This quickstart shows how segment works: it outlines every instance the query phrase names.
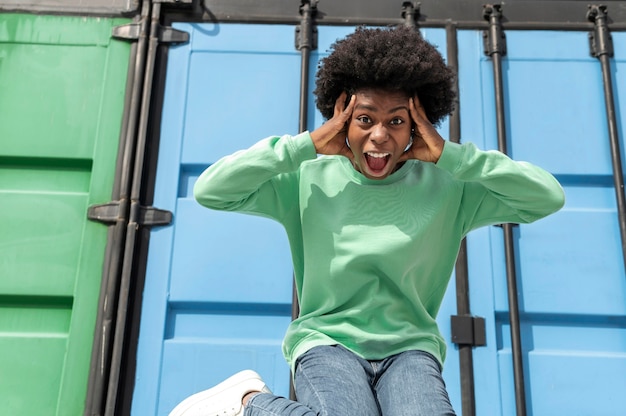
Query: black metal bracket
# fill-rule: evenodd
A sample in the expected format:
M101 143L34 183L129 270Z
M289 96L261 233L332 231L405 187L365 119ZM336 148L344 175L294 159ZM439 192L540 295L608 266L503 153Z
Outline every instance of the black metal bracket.
M417 28L417 21L419 20L421 3L419 2L404 1L402 4L402 11L401 15L404 20L404 25L413 28Z
M171 45L189 43L189 33L184 31L165 26L159 26L159 42L162 43Z
M312 23L317 14L317 6L318 0L302 0L299 8L299 12L301 16L300 25L295 28L295 46L297 50L301 50L306 47L310 50L315 50L318 46L318 31L316 26Z
M151 0L154 2L152 3L170 4L179 6L180 5L192 5L194 2L194 0Z
M141 32L142 24L140 23L130 23L128 24L116 26L112 28L112 37L116 39L123 40L131 41L138 40Z
M451 341L456 344L461 345L482 346L486 346L486 340L485 319L481 317L466 315L451 315Z
M603 5L588 5L587 19L594 24L594 31L588 33L591 56L596 57L603 55L614 56L614 51L612 39L607 22L607 6Z
M494 224L493 226L501 228L505 227L504 226L504 224L508 224L512 227L517 227L520 225L517 223L502 223L498 224Z
M181 44L189 42L189 33L187 32L176 29L166 26L159 26L158 35L159 42L165 44ZM112 32L112 37L120 40L133 41L137 41L140 36L142 25L141 23L131 23L113 27Z
M112 201L107 203L91 205L88 209L87 216L89 220L106 224L111 225L121 221L128 221L123 213L127 212L128 204L126 199L121 201ZM173 213L169 211L160 209L153 207L139 206L139 210L138 214L137 223L142 226L160 226L169 225L172 221Z
M498 53L502 56L506 55L506 39L505 34L502 28L502 4L487 4L483 6L483 16L489 23L489 29L484 31L483 32L484 54L492 57L493 54Z

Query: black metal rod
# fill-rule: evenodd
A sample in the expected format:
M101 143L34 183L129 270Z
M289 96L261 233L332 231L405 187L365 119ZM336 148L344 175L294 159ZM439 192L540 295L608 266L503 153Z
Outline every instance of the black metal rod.
M300 99L299 122L299 132L305 132L308 128L308 87L310 79L310 53L314 46L313 33L313 19L315 15L317 1L303 0L300 9L302 19L300 23L297 42L297 48L301 53ZM292 294L292 320L299 316L299 306L296 287L294 283Z
M132 179L130 212L129 221L127 226L125 250L120 283L116 321L105 412L105 416L115 416L121 368L123 360L124 345L134 256L140 218L140 195L144 164L145 151L152 86L156 56L159 40L161 3L155 2L152 6L150 24L150 33L146 58L139 117L139 124L137 134L137 145L135 153L135 160Z
M462 416L475 416L476 412L475 395L475 387L473 365L473 346L466 344L458 344L462 411ZM456 299L458 316L471 315L469 292L469 276L466 239L462 239L455 267ZM451 21L446 27L446 36L447 62L449 67L457 74L453 88L458 97L459 92L458 83L458 75L459 74L457 28ZM449 140L456 143L460 143L460 134L461 127L459 101L457 97L456 108L450 117L449 126Z
M587 15L588 19L594 23L594 32L590 35L594 41L593 46L592 55L596 56L600 61L602 72L604 94L611 154L613 175L617 206L619 226L621 240L623 261L626 269L626 200L624 188L624 180L621 157L620 143L617 124L612 81L610 58L613 54L613 47L611 37L607 23L607 12L605 6L590 5L589 10Z
M507 223L502 225L504 235L505 257L508 294L510 329L514 379L514 384L516 403L516 415L521 416L526 416L526 402L522 348L521 344L516 265L512 223ZM502 65L502 56L507 52L501 24L501 7L497 5L484 5L484 16L489 22L489 28L487 32L486 53L492 58L494 75L498 147L501 152L507 154L507 140Z
M297 48L301 53L300 99L299 122L299 132L305 132L308 128L308 95L310 76L310 55L315 45L313 20L317 11L317 0L302 0L300 7L300 11L301 19L298 31L297 44ZM300 311L296 285L294 280L292 291L292 307L291 316L292 320L297 319ZM290 399L296 400L296 396L292 378L290 378Z
M302 132L308 129L308 91L310 67L310 54L314 47L314 33L313 20L316 14L317 8L317 0L303 0L299 10L302 17L299 28L298 44L297 47L301 54L301 68L300 93L299 131Z
M138 41L131 46L131 60L129 64L124 117L121 129L120 148L118 155L116 183L113 192L113 198L120 201L119 218L115 225L110 229L98 308L98 317L96 322L87 396L84 415L101 415L104 409L111 358L115 318L122 265L122 250L125 240L125 231L130 208L129 199L132 165L136 143L135 139L142 85L146 47L145 36L141 36ZM142 32L146 33L148 26L149 2L144 0L139 18Z
M475 386L473 362L473 346L466 344L458 344L461 396L462 416L476 416ZM463 239L458 254L455 268L456 278L455 276L456 286L457 314L460 316L471 315L469 300L469 285L467 255L467 244L466 239Z

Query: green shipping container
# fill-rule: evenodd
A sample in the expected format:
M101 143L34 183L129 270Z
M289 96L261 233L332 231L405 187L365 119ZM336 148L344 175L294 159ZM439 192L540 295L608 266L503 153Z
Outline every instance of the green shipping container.
M130 48L129 44L111 39L112 27L128 21L124 19L70 17L0 13L0 413L8 415L59 415L64 416L81 415L84 410L90 362L107 235L107 226L86 220L87 207L93 204L107 202L111 199L122 117Z

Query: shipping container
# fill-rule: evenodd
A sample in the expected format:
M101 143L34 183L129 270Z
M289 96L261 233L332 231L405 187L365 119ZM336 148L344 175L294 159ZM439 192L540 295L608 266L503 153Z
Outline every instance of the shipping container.
M124 23L128 19L24 14L0 14L0 262L0 415L80 415L84 410L101 279L108 231L106 226L88 221L86 213L89 205L110 200L114 181L129 55L129 44L111 39L111 27Z
M313 99L315 69L333 43L361 26L411 25L439 49L457 75L458 104L454 113L437 128L445 139L502 151L552 172L565 189L566 205L560 212L530 225L506 224L474 230L464 241L438 320L449 347L443 375L458 415L623 415L626 411L626 211L623 182L626 69L626 2L610 1L595 5L575 1L484 4L480 2L304 1L94 1L90 8L78 0L56 1L37 0L29 4L0 0L0 188L2 203L0 322L0 372L13 375L0 381L0 394L12 414L166 415L181 400L244 368L256 369L275 393L290 396L290 371L281 354L282 336L298 308L293 296L293 275L288 242L280 225L264 218L205 210L193 198L192 187L199 174L218 159L268 136L314 129L324 123Z

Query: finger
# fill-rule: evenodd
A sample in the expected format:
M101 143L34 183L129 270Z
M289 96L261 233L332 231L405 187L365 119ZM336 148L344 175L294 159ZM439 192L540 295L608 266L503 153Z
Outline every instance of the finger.
M339 132L347 129L347 124L351 118L356 99L355 94L351 96L347 106L344 107L345 100L347 96L347 93L343 92L337 100L335 106L334 114L334 118L338 123L341 126L338 131Z
M425 109L418 96L416 95L415 94L414 101L414 107L416 108L417 112L420 116L426 120L428 119L426 114Z
M414 99L412 96L409 100L409 108L411 116L416 123L421 120L418 119L421 118L421 114L419 110L421 104L418 99L417 101L417 95Z
M409 111L412 119L415 124L419 124L420 120L419 119L420 117L415 104L414 98L410 98L409 101Z
M347 96L347 92L343 91L336 100L334 108L334 116L336 116L342 113L345 109L345 103Z
M356 97L355 95L352 95L348 104L343 111L343 115L345 116L346 121L349 119L352 114L355 105ZM345 102L345 98L347 95L346 93L342 93L344 94L344 101L342 102Z

